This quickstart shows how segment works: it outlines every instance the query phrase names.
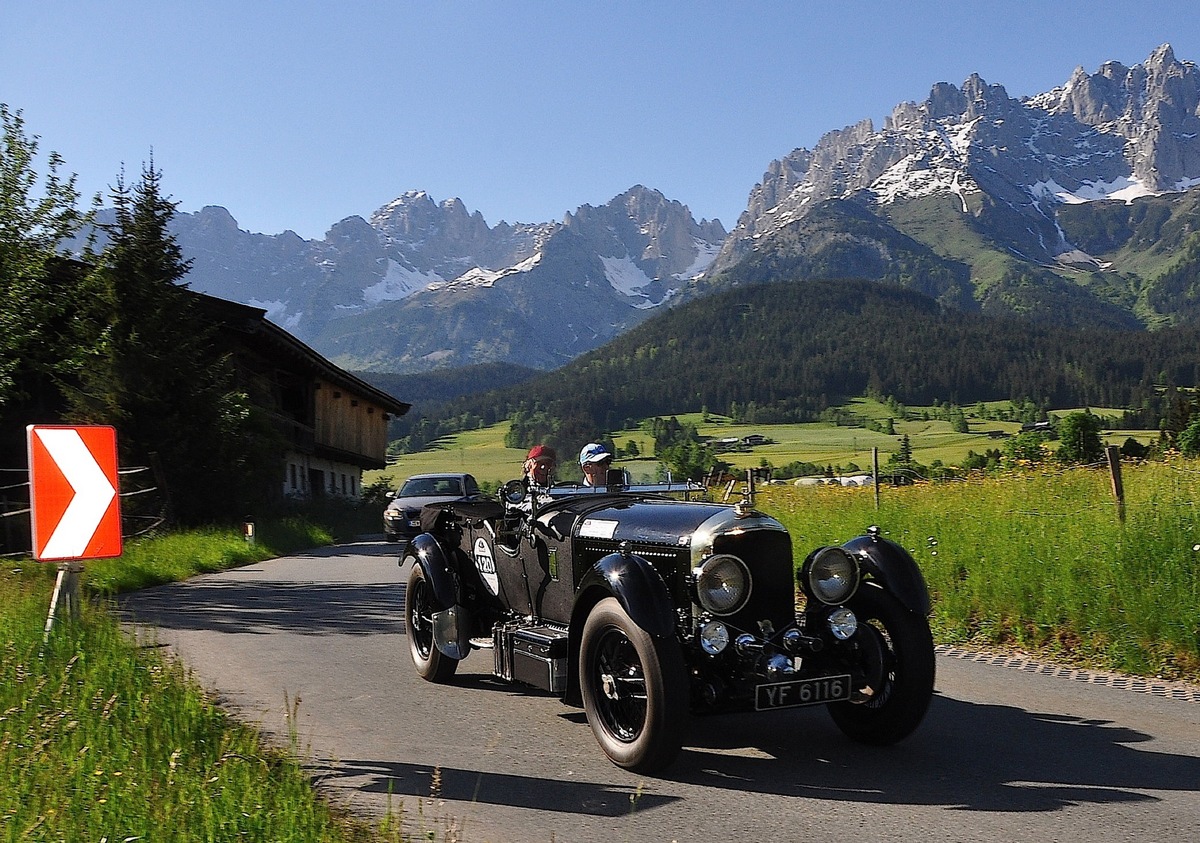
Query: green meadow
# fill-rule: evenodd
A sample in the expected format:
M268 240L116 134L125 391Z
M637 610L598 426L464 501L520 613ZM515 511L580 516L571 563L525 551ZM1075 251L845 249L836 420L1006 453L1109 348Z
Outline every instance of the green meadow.
M695 424L700 434L715 439L761 434L773 443L720 455L737 469L760 467L764 460L777 467L796 462L871 471L873 448L877 448L881 464L900 449L901 437L908 434L916 461L927 466L939 460L946 465L960 464L972 450L977 453L1004 448L1004 438L1021 431L1019 422L987 420L968 414L969 433L954 432L949 421L920 418L933 408L909 407L909 415L918 418L894 420L895 435L825 422L778 425L736 424L724 416L695 413L676 416L682 422ZM387 477L394 486L413 474L429 472L467 472L492 487L520 476L524 450L504 447L507 421L493 426L444 437L420 453L402 455L386 469L366 474L364 483ZM653 455L654 441L641 428L613 431L612 440L622 450L633 440L640 454ZM620 465L630 471L635 480L654 479L662 470L661 464L650 455L634 459L619 459ZM861 418L884 422L891 416L885 404L867 399L855 399L845 408ZM1129 436L1147 445L1156 439L1157 431L1104 430L1102 436L1107 444L1121 445ZM572 479L577 473L573 454L560 454L560 479ZM1119 417L1122 411L1091 408L1101 416ZM1061 417L1075 410L1065 409L1052 412Z

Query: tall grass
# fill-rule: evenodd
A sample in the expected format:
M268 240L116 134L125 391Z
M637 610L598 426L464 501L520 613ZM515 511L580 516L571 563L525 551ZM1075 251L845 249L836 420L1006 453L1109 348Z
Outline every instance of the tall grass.
M932 624L939 641L1018 646L1083 665L1138 674L1200 680L1200 521L1196 502L1200 494L1200 466L1184 463L1160 463L1124 468L1125 520L1119 519L1107 471L1081 469L1058 473L1030 473L955 483L884 489L878 511L870 490L827 487L800 489L770 487L760 504L791 528L798 559L817 545L839 542L874 523L913 554L928 580L934 601Z
M49 637L42 637L56 566L9 560L0 576L0 840L335 841L407 840L395 814L376 827L357 822L318 798L298 759L296 745L286 750L261 744L258 733L230 719L203 694L179 664L163 657L158 650L136 648L101 601L84 599L77 615L60 614ZM328 541L328 531L297 521L263 529L252 546L237 531L203 531L132 542L121 559L88 562L83 576L85 593L95 596L239 564Z

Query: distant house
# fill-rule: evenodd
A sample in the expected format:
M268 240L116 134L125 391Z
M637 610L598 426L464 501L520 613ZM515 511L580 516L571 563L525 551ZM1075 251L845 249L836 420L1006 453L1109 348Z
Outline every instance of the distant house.
M363 470L385 468L388 420L406 413L411 406L336 366L284 330L265 319L265 310L197 293L202 310L217 327L221 341L231 353L241 388L267 413L287 443L280 457L280 489L283 496L296 499L357 498L361 495Z
M768 443L768 440L766 436L759 434L750 434L741 438L741 444L750 447L764 445Z

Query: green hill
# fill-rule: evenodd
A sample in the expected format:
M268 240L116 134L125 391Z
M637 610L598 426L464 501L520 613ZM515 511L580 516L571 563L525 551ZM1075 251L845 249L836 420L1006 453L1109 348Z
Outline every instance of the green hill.
M553 428L571 432L569 441L628 426L627 422L649 416L707 410L744 416L750 407L757 423L813 421L831 408L860 395L890 396L912 405L1023 399L1044 407L1087 406L1159 408L1164 387L1200 384L1200 327L1175 327L1156 332L1110 328L1063 329L1013 318L985 316L946 308L920 292L858 280L820 281L804 280L736 287L668 311L557 370L509 388L463 398L446 406L445 414L543 415Z

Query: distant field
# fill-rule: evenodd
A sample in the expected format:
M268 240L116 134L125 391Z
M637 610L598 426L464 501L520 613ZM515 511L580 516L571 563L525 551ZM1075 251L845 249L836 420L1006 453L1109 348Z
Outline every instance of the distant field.
M505 421L490 427L458 434L438 440L426 450L416 454L403 455L395 464L384 470L364 473L364 483L370 483L381 477L389 477L396 485L412 474L441 471L471 473L481 482L501 483L520 476L525 450L504 447L504 438L509 428L509 422Z
M937 460L948 465L960 463L971 450L980 453L992 448L1004 448L1004 439L990 436L1020 432L1020 424L968 417L969 433L955 433L947 421L895 421L895 437L857 427L841 427L828 423L777 425L734 425L726 417L709 414L707 422L699 413L677 415L678 420L696 425L701 435L716 438L762 434L775 443L721 455L738 470L762 465L764 459L776 466L799 461L850 469L851 465L870 471L873 448L878 448L880 463L899 450L901 436L908 434L916 461L928 465ZM463 470L472 474L481 482L495 485L520 476L524 450L506 448L503 443L509 424L505 422L493 426L446 437L422 453L405 455L386 470L366 473L365 483L386 475L395 484L414 473ZM642 454L653 454L653 440L640 429L615 431L611 438L623 450L632 439ZM618 461L638 480L655 478L662 467L654 458ZM885 405L860 398L850 404L850 411L867 418L886 419L890 414ZM1120 446L1129 436L1147 444L1155 439L1158 431L1104 431L1104 440ZM561 479L574 477L573 454L560 454ZM1121 411L1092 408L1099 415L1120 416ZM928 408L909 407L910 411L921 413ZM1053 411L1061 417L1073 410Z

